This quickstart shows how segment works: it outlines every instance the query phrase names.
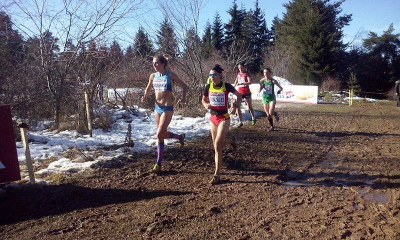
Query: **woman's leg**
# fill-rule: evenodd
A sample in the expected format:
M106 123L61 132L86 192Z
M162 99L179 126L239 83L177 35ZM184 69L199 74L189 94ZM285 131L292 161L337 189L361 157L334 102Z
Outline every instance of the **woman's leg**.
M269 104L269 115L268 120L271 126L269 130L271 131L274 130L273 119L272 117L274 116L275 105L275 101L271 101Z
M168 125L170 124L172 117L173 113L174 112L170 111L169 112L165 112L161 115L160 116L157 112L155 115L156 115L157 131L157 139L158 143L157 148L157 165L161 166L163 160L164 148L164 139L168 138L169 137L169 133L167 131Z
M269 104L270 108L269 106L269 115L272 117L275 113L275 101L271 101Z
M271 115L274 116L276 121L279 121L279 116L277 112L275 111L276 101L274 101L270 103L271 107L270 106Z
M222 153L228 131L229 131L230 119L227 119L219 124L219 126L215 126L216 129L213 130L217 133L216 134L214 140L215 161L215 171L214 175L218 176L217 175L221 172L220 171L222 160Z
M214 123L210 122L211 126L211 134L213 146L213 148L215 144L215 140L217 133L218 125L217 127Z
M263 103L263 107L265 112L267 116L268 119L269 116L269 104L267 103Z
M252 100L250 95L250 98L246 99L247 104L252 118L252 124L255 125L256 121L256 120L253 107L252 106Z
M270 126L270 131L272 127L273 129L273 122L272 115L270 113L270 103L263 103L265 113L266 113L268 121L269 122L271 127Z
M243 126L243 118L241 110L241 102L236 102L237 106L238 106L237 109L237 114L239 118L240 124L239 122L239 127Z

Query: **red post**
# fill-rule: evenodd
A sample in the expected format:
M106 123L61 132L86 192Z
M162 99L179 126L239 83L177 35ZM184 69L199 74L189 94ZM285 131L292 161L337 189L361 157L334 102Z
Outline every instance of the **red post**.
M9 105L0 105L0 183L16 181L21 179L19 165L15 140L12 122L11 109Z

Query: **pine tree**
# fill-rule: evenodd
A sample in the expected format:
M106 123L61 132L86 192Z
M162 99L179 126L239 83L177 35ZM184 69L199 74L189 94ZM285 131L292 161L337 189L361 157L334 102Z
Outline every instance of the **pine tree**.
M385 93L393 87L395 81L400 78L400 42L399 38L400 34L395 34L393 26L391 24L388 29L384 31L382 35L372 32L369 33L368 38L364 39L363 43L363 47L356 50L352 50L347 56L346 62L349 69L357 74L358 79L362 80L359 83L363 91L372 92Z
M114 66L118 66L121 62L122 63L124 56L124 54L119 44L116 40L114 40L111 45L109 50L109 54L108 55L109 59Z
M142 27L139 27L138 31L136 34L134 42L133 48L135 55L140 57L143 58L151 58L154 54L154 48L148 34L147 35Z
M373 32L370 32L368 38L364 39L363 44L368 53L371 58L380 59L384 66L382 70L383 71L385 72L384 77L381 80L384 87L383 89L387 89L393 86L394 82L400 78L400 33L395 34L393 24L390 24L387 30L385 30L381 36ZM388 69L385 71L383 69Z
M159 49L158 49L160 53L165 54L169 56L174 57L178 56L179 52L178 44L176 36L171 22L166 18L165 18L161 25L160 29L157 34L157 42Z
M340 53L344 51L345 46L342 41L343 34L341 29L351 21L351 15L346 15L338 17L341 11L340 5L344 2L342 1L330 4L330 0L294 0L284 5L288 11L283 18L282 23L277 30L279 48L287 49L292 55L293 64L290 67L291 72L290 74L292 78L299 80L304 84L315 84L320 85L323 79L336 73L339 60Z
M133 60L135 56L135 52L132 46L130 45L126 48L124 56L124 61L128 64Z
M195 28L191 28L187 31L186 35L186 39L184 41L185 48L184 50L185 54L190 54L190 52L199 51L201 51L201 40L200 38L194 29Z
M208 59L210 57L214 47L213 48L212 41L212 33L211 24L207 21L202 39L201 45L202 51L202 56L206 59Z
M255 10L249 12L248 16L249 20L248 30L249 34L246 36L250 38L247 41L250 45L252 49L252 54L253 58L249 66L249 70L252 72L259 72L263 64L263 57L268 45L268 41L269 33L267 28L265 19L264 14L260 8L257 0L255 4Z
M270 31L268 33L268 45L270 46L274 46L276 43L277 33L276 35L277 30L276 29L278 28L282 21L277 17L278 16L274 17Z
M222 24L221 19L218 13L217 13L214 18L214 19L211 31L212 43L215 49L219 51L221 51L223 47L224 39L223 27Z
M25 52L23 48L24 43L22 37L17 31L13 29L13 23L10 16L0 10L0 104L4 103L13 105L13 111L18 110L18 105L22 105L23 103L32 104L31 94L38 90L43 88L37 84L30 84L36 75L37 77L38 74L31 72L25 73L31 68L36 69L27 63L28 66L23 65L25 58ZM28 79L23 79L23 73L28 76ZM29 84L33 87L29 89ZM33 89L36 91L28 91Z
M351 90L353 90L353 93L356 97L359 92L360 92L361 88L360 90L360 84L359 86L358 80L355 73L351 72L350 75L349 79L347 83L348 84L348 88Z
M236 4L236 0L234 0L233 3L232 7L228 10L228 12L231 18L229 22L225 25L225 35L224 46L225 48L229 48L236 40L236 42L242 40L243 36L243 22L245 21L246 15L246 11L242 9L238 9L238 5Z
M23 41L22 37L17 31L13 29L13 23L8 15L0 10L0 72L0 84L4 82L6 78L13 74L12 72L14 71L17 64L21 62L23 58L23 49L22 51Z

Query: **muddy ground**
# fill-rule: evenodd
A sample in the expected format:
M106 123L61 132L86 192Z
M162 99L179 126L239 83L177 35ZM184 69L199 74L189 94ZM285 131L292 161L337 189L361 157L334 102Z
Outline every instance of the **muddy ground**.
M84 173L57 177L53 184L42 185L19 184L19 187L3 188L0 194L0 239L240 239L400 239L400 108L395 108L393 102L382 104L357 104L351 107L344 105L282 105L279 109L281 118L275 131L267 133L267 122L265 118L259 120L256 126L246 125L240 129L234 129L231 133L237 137L238 148L235 152L228 146L224 152L223 183L214 187L209 184L214 168L213 152L209 137L188 143L184 148L168 147L163 175L148 174L156 154L134 154L99 165Z

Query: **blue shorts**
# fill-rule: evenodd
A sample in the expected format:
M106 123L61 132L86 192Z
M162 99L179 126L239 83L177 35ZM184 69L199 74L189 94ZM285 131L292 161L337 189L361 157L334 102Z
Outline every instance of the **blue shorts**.
M165 112L173 112L173 106L158 106L156 103L155 106L155 112L159 114L160 116Z

